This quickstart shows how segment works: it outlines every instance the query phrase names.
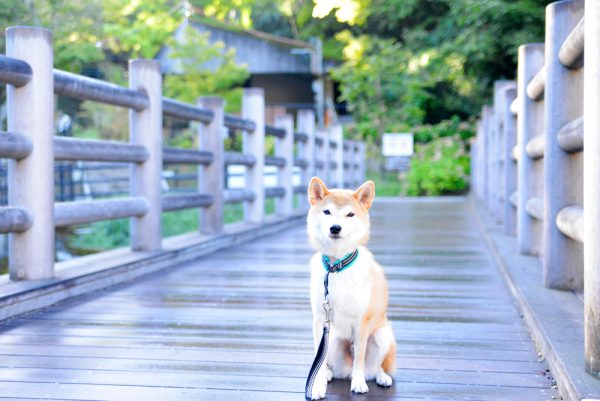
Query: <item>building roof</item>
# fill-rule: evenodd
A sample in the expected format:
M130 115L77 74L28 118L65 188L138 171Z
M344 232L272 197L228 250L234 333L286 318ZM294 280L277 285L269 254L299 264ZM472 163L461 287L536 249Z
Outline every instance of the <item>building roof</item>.
M224 51L235 48L235 63L240 64L245 64L251 74L315 74L317 70L314 60L315 49L310 43L298 40L272 35L268 33L237 27L206 18L202 18L197 21L185 20L177 29L174 34L176 40L184 40L184 31L187 26L191 26L199 32L209 34L209 43L222 42L224 45ZM156 57L161 63L163 73L175 74L181 71L178 61L169 57L170 48L166 46L159 51ZM207 68L218 68L217 62L207 62Z
M210 18L197 15L193 17L192 23L210 26L216 28L248 35L280 45L287 46L291 48L302 48L313 49L313 46L309 42L275 35L265 32L244 28Z

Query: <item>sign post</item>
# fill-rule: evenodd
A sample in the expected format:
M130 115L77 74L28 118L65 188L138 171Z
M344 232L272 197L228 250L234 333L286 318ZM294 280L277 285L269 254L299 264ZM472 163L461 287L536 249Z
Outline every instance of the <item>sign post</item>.
M382 151L383 155L386 159L385 171L398 171L403 172L409 170L411 157L414 153L414 142L413 133L384 133L382 137Z

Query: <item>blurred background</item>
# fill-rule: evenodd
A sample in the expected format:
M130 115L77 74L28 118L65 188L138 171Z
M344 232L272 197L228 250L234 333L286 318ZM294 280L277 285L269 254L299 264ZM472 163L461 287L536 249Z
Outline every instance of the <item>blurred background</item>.
M376 181L379 196L430 196L462 194L468 191L469 141L474 135L476 114L490 98L494 80L514 78L518 44L543 41L545 0L87 0L0 0L0 22L2 26L29 25L48 27L54 34L55 67L127 86L127 60L134 58L154 58L161 61L165 96L192 103L200 96L217 95L227 99L227 113L240 113L242 87L264 87L266 96L268 124L273 122L276 114L310 108L316 110L320 126L342 123L346 139L364 139L368 144L368 176ZM63 162L56 164L56 199L60 201L118 196L128 192L129 169L126 164ZM128 114L124 108L58 97L56 101L56 134L84 138L128 140ZM128 245L129 225L127 218L60 230L57 246L57 260ZM196 147L196 127L180 121L165 119L165 145L180 147ZM184 192L195 188L196 171L191 167L170 166L163 178L165 192ZM197 211L163 213L164 237L198 229ZM412 133L411 155L393 159L382 156L383 133ZM6 204L6 162L0 160L0 204ZM229 223L241 219L241 205L227 205L226 218ZM6 130L5 88L0 89L0 121ZM226 150L240 150L240 138L232 133L226 140ZM0 272L5 269L6 238L0 235ZM235 186L240 172L229 170L228 186ZM273 203L267 203L267 212L274 211ZM272 138L267 138L267 145L272 153Z

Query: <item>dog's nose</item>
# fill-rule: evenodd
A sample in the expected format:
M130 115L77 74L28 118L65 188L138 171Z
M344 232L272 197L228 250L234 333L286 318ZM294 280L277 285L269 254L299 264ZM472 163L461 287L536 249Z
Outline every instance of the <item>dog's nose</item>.
M332 225L330 228L330 233L333 234L339 234L341 232L342 228L340 225Z

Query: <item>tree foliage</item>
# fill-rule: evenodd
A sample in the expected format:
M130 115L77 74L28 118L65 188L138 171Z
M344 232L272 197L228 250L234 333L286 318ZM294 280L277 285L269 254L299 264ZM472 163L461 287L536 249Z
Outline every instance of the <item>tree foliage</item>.
M393 1L377 0L338 0L334 2L315 0L317 4L326 3L329 11L324 20L336 14L338 22L346 26L334 36L345 45L341 66L335 75L341 84L342 99L347 101L357 121L355 129L360 136L372 136L389 129L405 129L421 123L437 123L455 115L466 118L477 113L481 105L490 98L492 82L498 79L514 79L518 44L542 40L544 27L544 6L551 1L537 0L418 0ZM370 127L368 121L375 122Z
M174 41L171 46L172 52L169 57L178 60L181 70L181 74L171 75L166 76L164 82L165 91L168 96L190 103L195 103L198 97L205 95L216 95L221 96L226 100L228 109L237 111L241 109L241 92L239 88L247 79L249 75L246 67L237 65L234 60L235 53L233 50L225 51L223 43L209 44L208 34L201 34L188 24L184 31L184 41ZM217 67L209 70L209 66Z

